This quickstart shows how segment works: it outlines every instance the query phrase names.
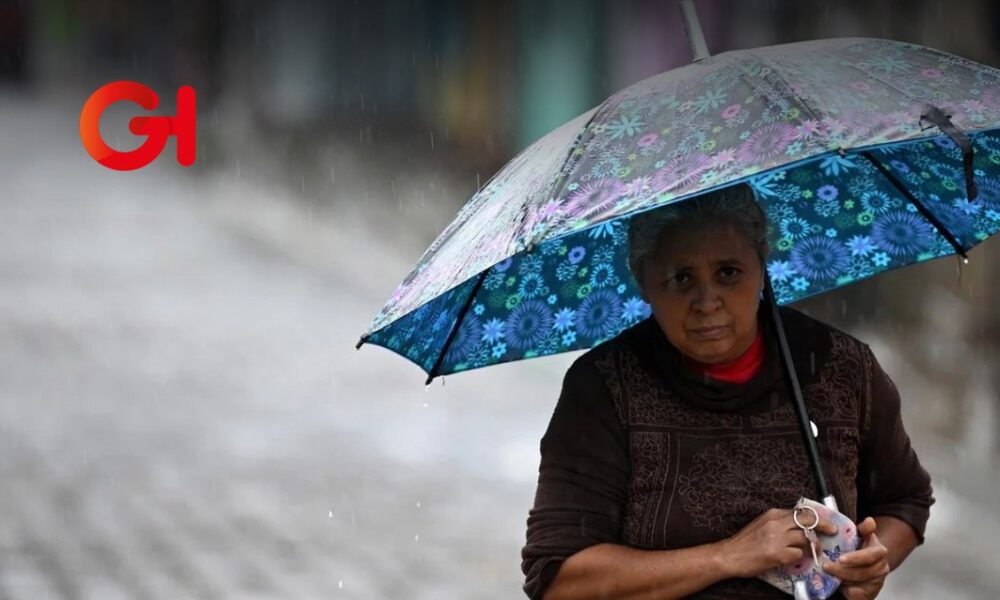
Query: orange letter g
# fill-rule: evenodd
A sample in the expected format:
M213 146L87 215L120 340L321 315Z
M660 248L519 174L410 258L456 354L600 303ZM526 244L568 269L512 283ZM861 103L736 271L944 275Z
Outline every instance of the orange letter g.
M189 86L183 86L177 90L177 116L134 117L128 122L131 133L147 136L147 140L139 147L129 152L119 152L107 145L100 136L99 125L101 114L111 104L120 100L129 100L138 104L148 111L155 109L158 104L158 96L149 88L133 81L117 81L101 87L86 101L80 116L80 136L85 149L100 164L115 170L134 170L147 165L161 153L170 135L177 136L177 161L183 166L190 166L195 160L195 91Z

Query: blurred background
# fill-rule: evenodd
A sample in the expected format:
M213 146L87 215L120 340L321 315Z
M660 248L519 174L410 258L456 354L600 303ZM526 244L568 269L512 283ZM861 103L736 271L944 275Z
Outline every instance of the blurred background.
M353 346L390 293L478 187L529 142L634 82L691 61L676 2L577 0L324 2L261 0L0 0L0 490L0 599L237 598L523 598L519 555L537 478L538 446L574 352L450 376L425 389L420 369L382 348ZM999 484L1000 241L991 240L974 249L961 269L953 257L893 272L801 303L799 308L869 342L903 396L903 417L916 449L933 479L936 497L926 541L889 580L882 598L1000 597L1000 521L992 507ZM711 52L827 37L885 37L924 44L994 66L1000 65L1000 5L990 0L899 1L698 0L697 7ZM177 166L172 140L158 160L140 171L114 172L93 162L80 145L77 120L85 99L102 84L119 79L139 80L160 94L159 114L172 114L177 86L192 85L198 94L197 161L190 169ZM102 137L120 151L139 146L125 125L137 107L118 102L101 121Z

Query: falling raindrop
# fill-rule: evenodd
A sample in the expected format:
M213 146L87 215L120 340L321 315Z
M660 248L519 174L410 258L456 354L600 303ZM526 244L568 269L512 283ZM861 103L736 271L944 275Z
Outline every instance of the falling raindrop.
M432 129L430 132L430 146L433 151L434 148L434 134Z
M425 408L426 408L430 405L426 402L424 402L422 406Z
M340 580L338 582L338 588L343 588L343 582L344 581Z
M419 534L415 534L414 539L415 542L419 541Z
M441 383L443 387L445 384L445 379L442 375L441 379Z
M416 502L416 507L419 508L421 507L421 502L419 501Z
M334 515L333 510L330 510L328 514L328 518L333 518Z
M239 178L240 178L241 172L240 168L240 164L239 160L236 160L236 177Z

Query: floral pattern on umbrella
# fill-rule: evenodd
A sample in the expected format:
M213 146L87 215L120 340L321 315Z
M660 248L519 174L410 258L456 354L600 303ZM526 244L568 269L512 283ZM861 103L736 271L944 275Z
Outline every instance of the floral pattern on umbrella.
M771 221L769 270L779 303L787 303L891 269L967 249L997 231L1000 143L994 129L1000 127L1000 71L929 48L887 40L835 39L724 53L634 84L527 147L478 192L432 245L373 320L363 339L405 355L430 373L441 374L594 346L649 314L627 270L627 219L636 214L744 180L750 183ZM979 198L970 202L965 196L961 157L953 142L920 118L929 103L940 108L973 139ZM871 163L872 159L897 178L922 205L922 212Z

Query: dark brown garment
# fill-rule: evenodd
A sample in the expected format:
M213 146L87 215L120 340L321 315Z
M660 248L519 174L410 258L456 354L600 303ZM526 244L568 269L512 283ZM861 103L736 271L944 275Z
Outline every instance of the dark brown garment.
M763 366L752 379L739 385L705 378L684 367L679 351L671 345L652 316L580 356L568 369L554 413L540 444L541 458L535 504L528 514L526 544L521 551L526 595L540 599L564 560L578 551L603 542L650 550L680 549L728 538L768 508L790 508L801 495L818 499L768 313L762 309L759 316L767 352ZM867 345L790 307L779 308L809 413L819 430L818 443L828 482L844 513L857 522L868 516L891 515L911 524L921 543L933 498L930 478L919 462L901 421L898 391ZM723 580L690 597L709 599L787 599L787 595L757 578Z

